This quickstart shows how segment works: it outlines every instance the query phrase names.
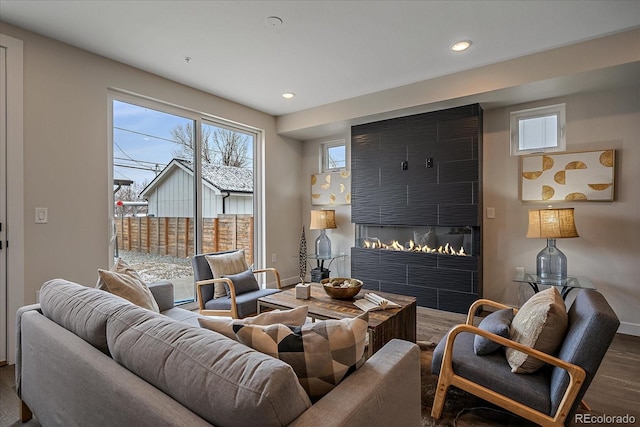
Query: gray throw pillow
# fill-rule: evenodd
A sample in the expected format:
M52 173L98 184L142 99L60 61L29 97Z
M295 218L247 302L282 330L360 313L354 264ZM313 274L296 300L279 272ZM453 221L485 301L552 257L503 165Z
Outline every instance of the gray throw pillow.
M482 330L507 338L509 337L510 328L514 315L512 309L502 309L490 314L483 319L478 326ZM475 335L474 342L474 351L476 355L485 355L493 353L503 346L497 343L479 335Z
M250 268L245 271L237 274L228 275L224 275L221 277L230 279L234 285L236 295L258 290L260 289L254 274ZM223 283L226 291L228 297L231 295L229 287L227 283Z

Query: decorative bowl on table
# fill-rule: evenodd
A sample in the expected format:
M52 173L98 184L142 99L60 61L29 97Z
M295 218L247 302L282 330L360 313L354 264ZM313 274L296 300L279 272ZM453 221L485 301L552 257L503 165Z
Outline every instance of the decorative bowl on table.
M328 278L322 280L321 283L328 296L335 299L350 299L359 293L363 285L363 281L352 278Z

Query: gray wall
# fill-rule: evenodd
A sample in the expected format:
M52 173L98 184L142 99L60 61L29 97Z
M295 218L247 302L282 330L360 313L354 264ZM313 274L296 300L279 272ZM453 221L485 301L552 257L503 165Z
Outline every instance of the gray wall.
M0 31L4 34L24 41L24 188L25 222L24 239L26 262L24 283L9 285L24 287L24 304L35 302L37 289L47 280L58 277L93 286L97 278L97 269L109 267L109 204L112 188L107 179L110 166L108 154L111 143L108 139L108 92L110 88L127 91L239 122L264 131L264 140L258 142L264 153L263 159L257 159L263 171L265 196L263 217L266 248L261 265L278 267L284 279L298 276L297 260L289 255L297 252L298 232L301 221L300 159L302 150L301 142L275 134L275 117L238 104L216 97L33 33L2 23ZM49 224L33 224L34 207L48 207ZM270 262L272 253L278 254L276 265ZM287 179L282 179L282 165L286 165Z

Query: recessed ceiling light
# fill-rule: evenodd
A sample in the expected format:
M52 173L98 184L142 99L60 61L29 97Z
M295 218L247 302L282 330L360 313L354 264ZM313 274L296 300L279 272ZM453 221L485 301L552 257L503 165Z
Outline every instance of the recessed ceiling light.
M466 41L462 41L452 44L449 49L455 52L460 52L466 50L471 46L472 42L468 40L464 40Z
M295 97L295 93L291 92L286 92L282 94L282 97L286 99L291 99Z

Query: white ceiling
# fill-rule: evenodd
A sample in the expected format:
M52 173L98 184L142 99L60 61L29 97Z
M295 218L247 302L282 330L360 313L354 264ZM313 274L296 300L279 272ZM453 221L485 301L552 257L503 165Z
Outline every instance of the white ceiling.
M640 25L640 1L505 1L168 1L61 1L1 0L0 7L1 20L274 115L282 115L498 62L614 33ZM472 46L466 53L452 53L448 48L453 42L472 39ZM284 23L277 27L267 25L266 17L279 16ZM281 94L288 91L298 94L291 100L282 99ZM193 58L188 64L184 57Z

